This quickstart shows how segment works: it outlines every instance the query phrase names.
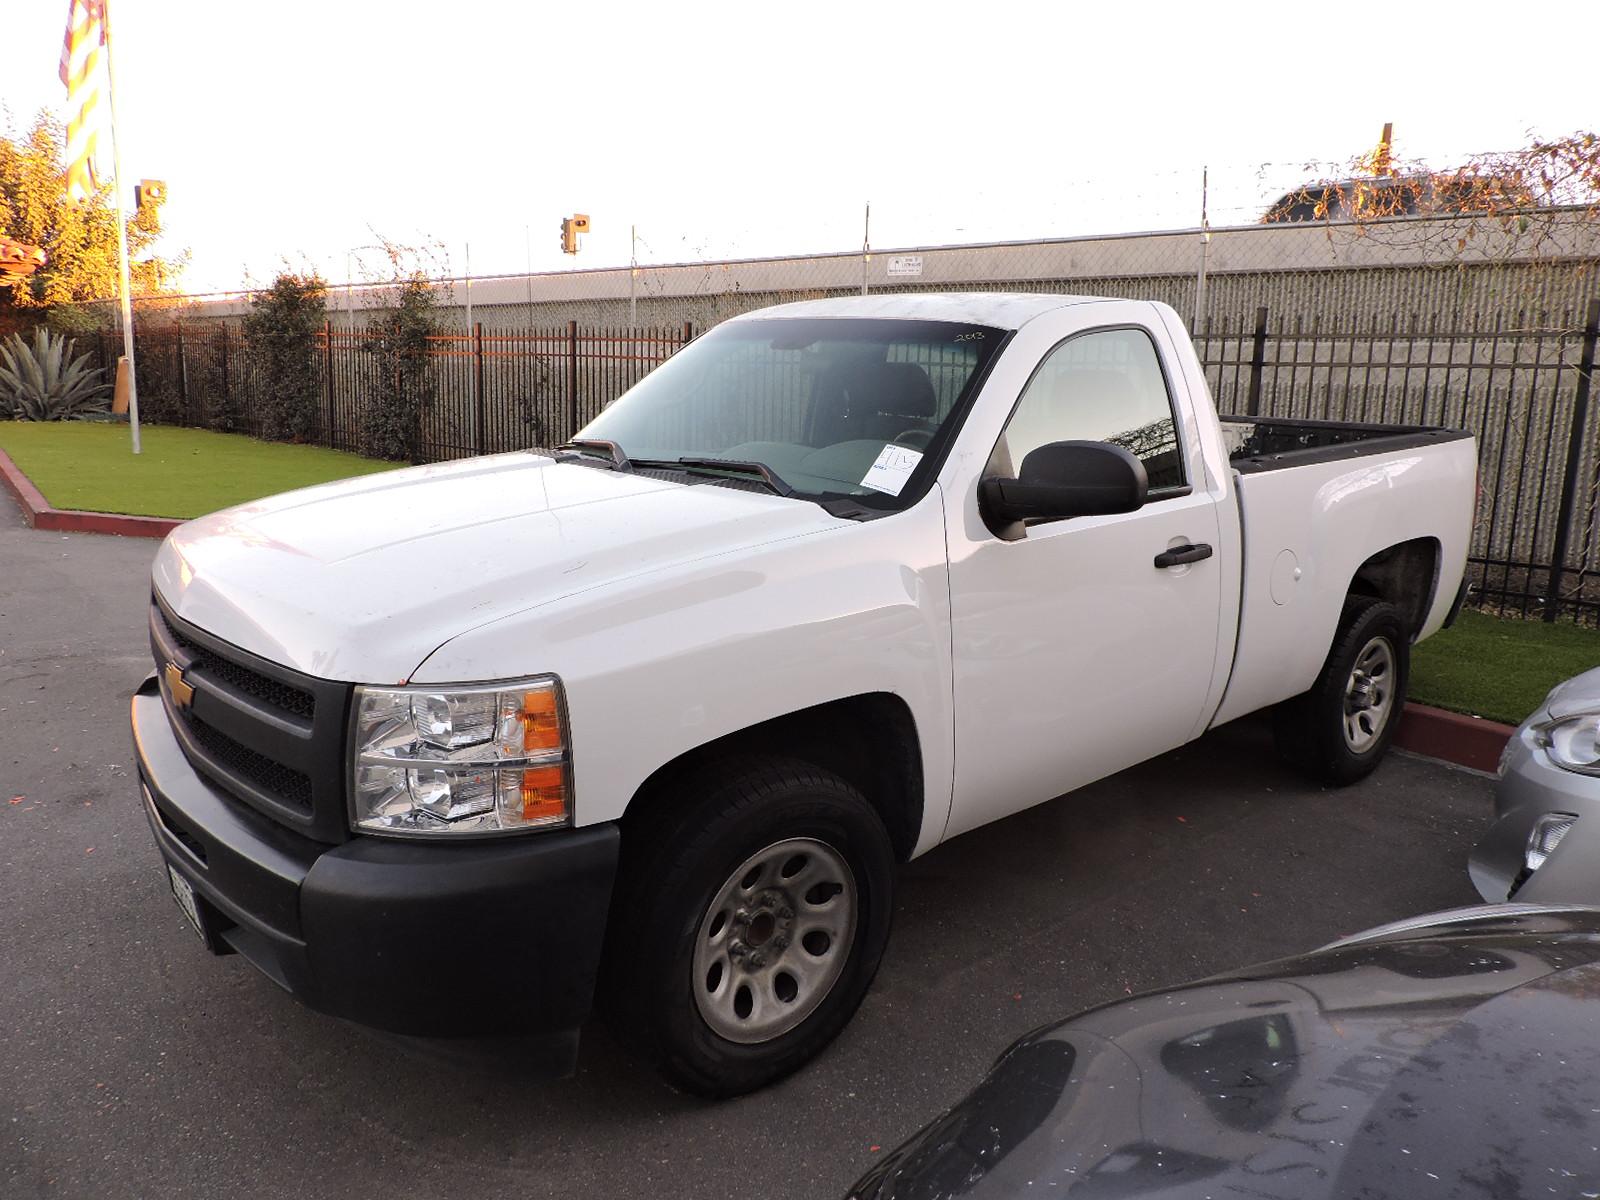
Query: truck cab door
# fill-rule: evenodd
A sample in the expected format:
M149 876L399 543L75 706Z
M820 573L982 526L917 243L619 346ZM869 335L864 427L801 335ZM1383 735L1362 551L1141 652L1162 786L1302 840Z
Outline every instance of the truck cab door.
M1170 345L1152 308L1150 323L1083 328L1045 350L1020 393L981 472L963 482L961 502L948 505L947 532L950 563L955 724L955 789L946 837L1054 797L1177 746L1199 733L1215 668L1223 563L1201 549L1217 546L1222 483L1207 478L1194 416L1178 365L1162 359ZM1029 523L1018 540L1005 540L977 517L974 494L979 478L1014 474L1029 451L1046 443L1073 439L1111 442L1128 448L1144 465L1150 482L1147 502L1134 512Z

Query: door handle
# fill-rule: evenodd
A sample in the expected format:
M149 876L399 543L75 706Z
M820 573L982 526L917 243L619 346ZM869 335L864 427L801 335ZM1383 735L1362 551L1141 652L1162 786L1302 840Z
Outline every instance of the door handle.
M1155 556L1154 567L1161 569L1201 561L1212 556L1213 550L1211 545L1202 543L1178 546Z

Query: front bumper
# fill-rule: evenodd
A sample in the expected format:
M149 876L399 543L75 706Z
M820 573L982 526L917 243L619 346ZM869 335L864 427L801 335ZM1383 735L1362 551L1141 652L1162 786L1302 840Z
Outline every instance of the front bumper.
M1575 813L1586 835L1590 827L1600 827L1600 779L1563 769L1554 763L1539 742L1533 728L1549 720L1548 710L1542 707L1518 728L1501 756L1495 802L1497 822L1471 852L1468 873L1481 896L1490 903L1504 903L1522 871L1528 838L1538 817L1551 812ZM1600 903L1600 879L1579 889L1580 894L1540 897L1576 903ZM1550 872L1555 855L1534 877ZM1569 837L1575 848L1580 839ZM1558 856L1567 849L1565 840ZM1525 898L1520 890L1515 899Z
M313 1009L402 1034L431 1038L515 1034L563 1038L575 1053L577 1030L589 1015L619 847L616 825L446 846L359 836L332 847L290 831L219 793L192 769L174 736L152 675L132 698L132 724L142 795L155 840L166 862L192 884L203 904L209 941L219 953L236 952Z

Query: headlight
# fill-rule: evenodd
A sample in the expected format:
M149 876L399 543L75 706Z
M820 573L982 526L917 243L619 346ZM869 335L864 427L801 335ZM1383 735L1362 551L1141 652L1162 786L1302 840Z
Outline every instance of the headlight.
M1564 718L1541 726L1538 730L1538 739L1553 761L1559 766L1572 771L1600 776L1600 713L1585 713Z
M558 680L542 678L463 689L357 687L352 779L353 826L358 830L411 835L487 834L563 826L570 820L567 741L563 694Z

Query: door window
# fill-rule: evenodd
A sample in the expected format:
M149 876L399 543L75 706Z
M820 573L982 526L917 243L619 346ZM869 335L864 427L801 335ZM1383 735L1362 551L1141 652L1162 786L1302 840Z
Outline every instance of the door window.
M1146 466L1151 500L1183 490L1186 480L1171 398L1152 339L1142 329L1120 328L1087 333L1068 339L1050 353L1029 381L1002 436L999 466L1013 475L1031 450L1051 442L1066 440L1104 441L1125 447Z

